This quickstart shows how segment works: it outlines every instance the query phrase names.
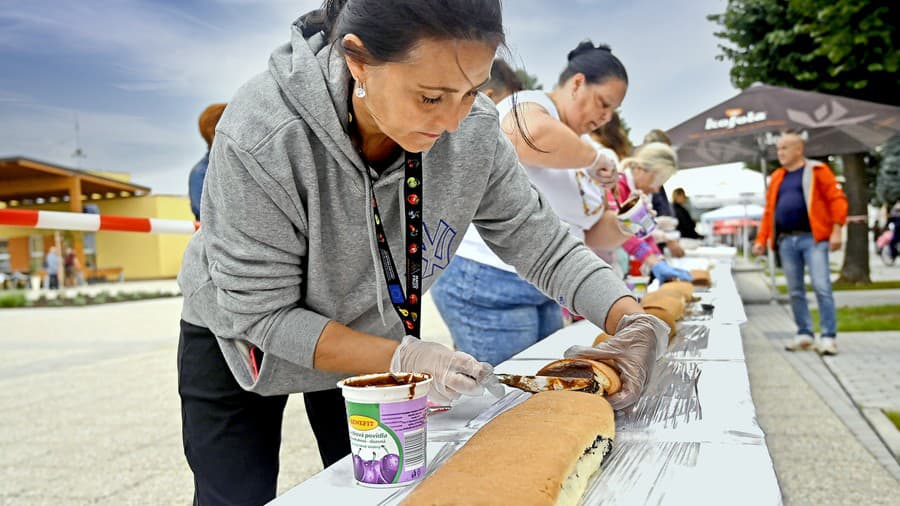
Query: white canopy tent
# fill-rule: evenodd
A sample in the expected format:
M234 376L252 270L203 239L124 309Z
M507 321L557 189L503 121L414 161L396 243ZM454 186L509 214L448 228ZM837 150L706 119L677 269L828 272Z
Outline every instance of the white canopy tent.
M748 220L761 220L764 210L762 206L754 204L745 204L741 205L728 205L715 210L704 213L700 216L702 223L708 226L710 231L715 229L715 222L730 220L741 220L740 227L740 233L743 247L744 257L749 258L750 251L749 234L749 230L750 226L756 226L745 222ZM707 237L711 238L712 234L708 232Z
M683 188L692 205L696 209L708 209L737 204L755 204L762 205L765 201L765 185L761 173L745 169L743 162L718 165L680 170L664 184L671 200L671 193L677 188Z
M712 222L733 219L751 219L758 220L762 217L764 210L762 206L751 204L745 205L730 205L711 211L701 214L701 222Z

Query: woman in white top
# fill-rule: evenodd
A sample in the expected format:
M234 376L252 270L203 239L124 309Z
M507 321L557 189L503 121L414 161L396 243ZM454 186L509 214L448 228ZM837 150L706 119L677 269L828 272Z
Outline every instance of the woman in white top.
M604 185L611 188L617 180L615 154L591 140L585 135L608 122L624 98L627 88L627 74L623 65L604 44L597 47L587 40L569 53L567 66L560 76L557 86L549 93L538 90L522 91L498 103L501 127L515 147L519 160L544 200L571 228L571 233L595 249L609 249L623 243L628 237L617 224L614 212L606 210ZM473 226L469 228L456 256L432 291L437 307L451 331L456 347L486 362L497 364L562 327L560 304L566 306L568 301L555 301L518 276L514 268L500 260L488 247ZM542 238L534 237L534 248L543 247Z

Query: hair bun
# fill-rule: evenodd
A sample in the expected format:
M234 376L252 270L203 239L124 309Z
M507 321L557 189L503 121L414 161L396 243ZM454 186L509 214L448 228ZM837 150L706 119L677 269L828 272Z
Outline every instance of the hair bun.
M604 44L600 44L595 46L592 41L588 39L589 40L582 41L576 48L569 52L567 58L569 62L578 56L592 51L597 50L605 51L611 53L611 49L608 45Z

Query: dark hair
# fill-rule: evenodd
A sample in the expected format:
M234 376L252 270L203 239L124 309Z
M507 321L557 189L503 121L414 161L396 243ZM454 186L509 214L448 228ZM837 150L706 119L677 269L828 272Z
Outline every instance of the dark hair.
M653 129L645 135L643 139L643 143L645 144L653 142L661 142L671 146L672 142L670 138L666 132L660 129Z
M516 73L505 60L498 58L494 60L491 70L489 81L485 84L484 89L503 90L508 90L511 94L523 90L523 83Z
M633 150L633 146L626 131L623 126L618 112L614 112L609 122L591 132L591 136L606 147L612 149L621 160L630 156Z
M628 81L627 73L624 66L618 58L612 54L610 47L604 44L596 46L589 40L585 40L574 49L568 53L568 64L559 76L558 85L562 85L570 78L579 72L585 75L587 82L591 84L599 84L613 78L623 80L627 85Z
M502 23L501 0L325 0L320 11L308 17L308 22L319 26L331 41L341 40L346 34L354 34L359 37L365 47L341 43L337 46L346 54L362 62L372 65L390 62L403 62L417 42L424 39L480 41L498 46L506 43Z

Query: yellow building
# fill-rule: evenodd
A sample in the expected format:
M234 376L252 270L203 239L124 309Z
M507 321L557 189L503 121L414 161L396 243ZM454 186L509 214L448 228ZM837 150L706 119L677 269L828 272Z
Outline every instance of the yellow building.
M133 184L128 174L79 170L20 157L0 159L0 208L93 213L104 215L155 218L194 221L187 196L152 195L149 187ZM182 257L190 236L181 235L102 231L94 233L0 226L0 272L38 272L42 270L43 259L50 246L61 242L61 257L66 246L73 246L86 277L121 274L127 280L174 278L179 271Z

